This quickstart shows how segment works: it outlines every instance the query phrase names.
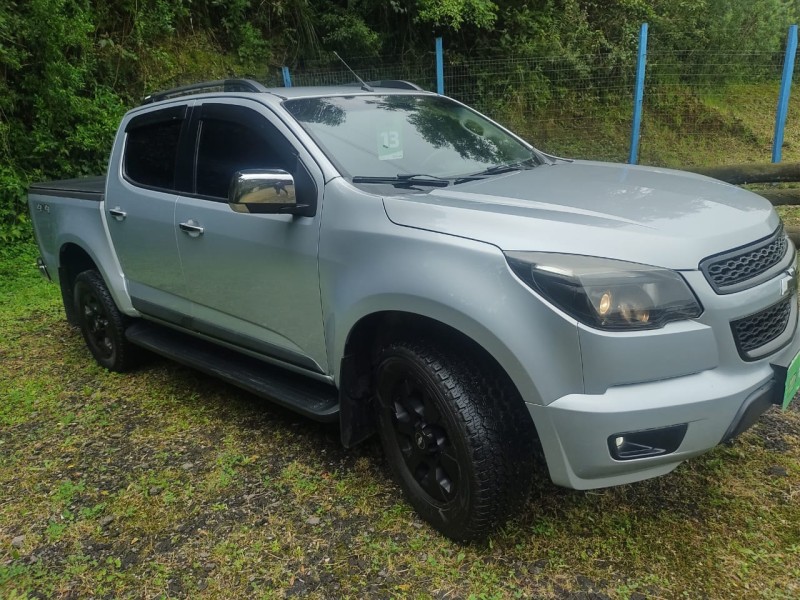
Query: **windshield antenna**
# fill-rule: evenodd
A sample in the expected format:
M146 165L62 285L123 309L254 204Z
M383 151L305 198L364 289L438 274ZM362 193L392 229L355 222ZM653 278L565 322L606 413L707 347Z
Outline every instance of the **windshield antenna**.
M374 89L369 85L360 77L356 73L340 56L335 50L333 53L345 66L361 84L361 89L368 92L374 92Z

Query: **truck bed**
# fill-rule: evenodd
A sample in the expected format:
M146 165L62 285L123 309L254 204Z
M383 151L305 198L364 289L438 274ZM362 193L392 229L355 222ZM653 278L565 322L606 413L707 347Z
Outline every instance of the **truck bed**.
M54 196L87 200L91 200L100 202L104 199L104 195L106 183L106 175L51 181L31 184L29 188L29 193L45 196Z
M62 259L66 251L87 255L105 277L115 301L128 315L134 311L125 294L124 282L110 242L101 210L104 204L106 176L99 176L34 183L28 188L28 203L35 235L48 276L56 282L61 283L62 271ZM69 296L72 290L61 290Z

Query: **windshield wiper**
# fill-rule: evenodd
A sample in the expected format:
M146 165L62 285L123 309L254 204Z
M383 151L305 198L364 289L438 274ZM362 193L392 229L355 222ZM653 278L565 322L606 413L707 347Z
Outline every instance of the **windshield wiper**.
M395 176L352 176L352 183L388 184L399 186L406 186L419 185L435 187L445 187L451 184L451 180L449 179L427 174L399 174Z
M517 162L493 166L483 171L474 174L475 176L486 175L494 175L518 170L534 168L540 164L534 155L532 157Z

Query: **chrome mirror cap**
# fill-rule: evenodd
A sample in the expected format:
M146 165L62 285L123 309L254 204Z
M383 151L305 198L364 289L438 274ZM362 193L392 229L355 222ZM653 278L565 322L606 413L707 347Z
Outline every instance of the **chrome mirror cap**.
M234 211L249 213L272 213L289 212L296 207L296 200L294 180L291 174L283 170L273 169L254 169L235 172L233 176L229 192L229 204Z

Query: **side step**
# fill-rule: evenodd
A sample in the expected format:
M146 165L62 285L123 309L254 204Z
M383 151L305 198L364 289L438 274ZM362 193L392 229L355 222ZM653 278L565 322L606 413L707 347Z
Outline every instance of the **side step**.
M201 339L149 322L139 320L127 329L125 335L131 343L190 367L214 376L254 394L315 420L325 422L337 421L339 414L338 392L335 387L266 363L251 357Z

